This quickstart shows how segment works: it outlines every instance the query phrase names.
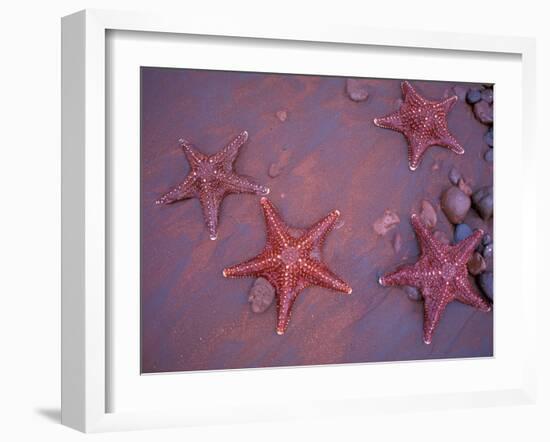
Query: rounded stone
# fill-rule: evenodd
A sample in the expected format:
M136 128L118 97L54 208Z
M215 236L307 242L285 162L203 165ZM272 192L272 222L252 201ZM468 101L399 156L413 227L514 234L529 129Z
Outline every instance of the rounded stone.
M493 109L492 105L485 101L478 101L474 106L474 113L477 119L482 123L487 125L493 123Z
M387 232L394 228L398 224L400 223L400 219L396 212L386 208L383 215L374 222L373 227L374 230L378 235L383 236L387 234Z
M483 257L487 259L492 258L493 256L493 245L491 244L486 244L483 250Z
M470 89L467 94L466 97L466 101L470 104L474 104L480 101L481 99L481 91L480 91L476 89Z
M469 225L464 223L460 224L458 224L455 229L454 236L454 242L458 244L461 240L462 241L472 235L473 231Z
M459 171L456 167L452 167L450 171L448 176L451 183L455 185L458 185L459 181L462 177L460 172Z
M471 201L469 197L457 187L453 186L444 192L441 198L441 208L449 220L454 224L459 224L464 220L471 205Z
M276 112L276 115L279 120L279 121L283 122L286 121L286 120L288 116L286 111L285 110L281 110Z
M493 146L493 127L490 127L484 136L484 140L488 146L492 148Z
M272 178L274 178L280 175L282 171L283 167L278 163L271 163L268 170L268 175Z
M493 272L483 272L478 276L477 280L479 285L483 292L489 299L493 300Z
M248 300L251 305L251 310L255 313L261 313L267 310L273 302L275 295L275 290L271 284L264 278L257 278L254 283L250 291Z
M418 288L411 286L406 285L408 286L403 286L402 288L405 292L406 293L408 298L413 301L418 301L422 300L422 296L421 293Z
M463 178L460 178L458 184L458 188L465 194L469 197L472 195L472 190L470 186L465 182Z
M493 102L493 90L489 88L487 88L481 91L481 98L482 100L488 102L486 103L492 104Z
M483 250L481 251L481 255L482 255L487 267L487 269L492 270L493 266L493 245L492 243L484 246Z
M486 270L486 263L483 257L477 252L475 252L472 256L467 265L469 273L475 276L481 273Z
M478 212L482 219L487 220L493 215L493 186L487 186L479 189L472 195L472 200L474 209Z
M356 102L366 101L369 95L367 85L368 84L366 80L358 79L348 79L346 83L346 91L350 99Z
M432 228L436 225L437 221L437 215L435 210L433 206L426 200L422 200L421 205L421 210L419 216L424 225L428 227L428 228Z

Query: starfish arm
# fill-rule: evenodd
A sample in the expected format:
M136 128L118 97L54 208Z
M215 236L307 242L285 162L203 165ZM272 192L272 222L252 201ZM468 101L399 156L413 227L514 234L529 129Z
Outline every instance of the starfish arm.
M288 244L290 237L287 232L287 227L280 216L277 210L268 198L262 196L260 203L263 210L266 226L268 241L269 243L271 237L275 241L279 241L284 244Z
M240 148L248 139L248 131L243 131L236 137L220 151L215 154L210 158L214 164L224 163L226 170L231 168L232 165L236 158Z
M441 260L445 259L444 258L444 253L447 246L437 241L428 229L422 222L417 214L412 214L411 219L411 223L415 232L420 245L420 248L423 255L426 254L432 255L436 257Z
M454 137L454 136L449 133L447 133L447 135L443 137L435 143L448 148L453 152L459 155L461 155L465 153L464 149L460 143Z
M399 111L391 114L384 117L374 118L374 124L379 127L394 130L399 132L403 132L403 126Z
M156 200L156 204L169 204L183 199L190 198L196 195L196 189L195 185L196 181L195 177L190 173L183 182Z
M315 285L329 289L334 290L348 294L352 294L352 289L349 285L322 263L313 259L309 259L302 262L302 269L308 284Z
M283 335L287 328L290 321L292 311L292 307L299 293L296 290L289 287L283 291L278 295L277 310L277 324L276 331L278 335Z
M401 83L401 87L405 103L411 104L415 106L424 106L429 103L422 96L418 94L409 81L404 81Z
M333 210L335 211L330 212L327 216L320 220L307 230L305 234L299 239L300 246L305 248L310 247L315 245L321 247L328 234L333 228L341 213L337 210Z
M443 312L452 299L449 286L445 286L444 293L439 294L436 296L431 295L431 290L425 287L422 291L424 298L424 318L423 329L424 341L426 344L430 344L435 330L440 321Z
M452 247L451 252L453 258L458 265L466 265L470 259L474 251L479 244L483 236L484 232L480 229L476 229L471 235Z
M444 115L448 113L452 108L455 104L459 98L455 95L452 96L444 100L439 103L437 103L437 107L441 109L442 110Z
M379 278L379 283L383 286L399 286L408 285L420 288L422 281L420 277L421 273L419 266L416 264L411 265L404 265L399 267L394 271L386 274Z
M460 155L464 153L464 149L455 137L449 131L447 123L447 113L457 100L456 96L454 96L436 105L436 120L439 122L434 127L436 134L430 144L431 145L437 145L445 147L449 149L453 152Z
M265 273L273 270L280 265L278 261L271 252L265 252L247 261L224 269L222 273L224 277L229 277L233 278L242 277L256 277L265 276Z
M421 161L424 154L428 148L429 144L421 141L412 135L406 136L408 143L408 156L409 168L413 171L417 169Z
M204 161L208 158L196 149L190 142L184 139L180 139L179 141L182 149L189 163L192 167L196 167L200 162Z
M255 183L246 177L241 175L231 174L226 174L221 180L227 187L227 193L249 193L263 195L267 195L269 192L269 188Z
M455 283L454 292L455 299L467 305L469 305L483 311L487 312L491 310L491 306L489 302L482 297L472 286L466 274L465 277L456 281Z
M215 240L217 237L217 232L219 217L219 208L221 203L221 199L217 192L207 184L200 188L199 193L199 200L202 208L204 221L209 231L210 239Z

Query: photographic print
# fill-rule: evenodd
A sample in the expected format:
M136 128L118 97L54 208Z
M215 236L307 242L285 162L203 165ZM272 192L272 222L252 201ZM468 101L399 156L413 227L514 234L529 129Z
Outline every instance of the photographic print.
M416 79L385 79L147 67L141 67L141 365L142 374L192 371L458 358L493 356L493 85Z

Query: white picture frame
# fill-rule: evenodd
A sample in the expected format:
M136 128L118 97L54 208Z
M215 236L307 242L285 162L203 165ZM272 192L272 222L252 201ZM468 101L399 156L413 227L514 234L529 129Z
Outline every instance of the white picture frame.
M106 36L108 31L136 31L169 34L218 36L302 42L337 43L344 45L365 45L381 47L423 48L432 50L511 54L521 57L522 117L516 130L521 138L521 148L512 155L520 155L524 178L518 194L522 200L521 220L535 219L535 192L525 192L535 187L533 174L528 172L534 168L533 112L535 101L535 44L533 39L409 31L392 32L385 30L309 24L298 27L235 20L220 22L200 17L183 21L177 17L95 10L87 10L62 18L62 344L62 423L81 431L89 432L188 425L192 424L319 416L331 414L362 414L381 407L389 412L412 408L442 408L494 405L505 403L532 403L536 388L534 335L536 325L533 299L536 295L535 280L525 277L526 267L536 258L534 234L522 225L519 250L522 266L520 316L524 350L521 356L521 381L488 390L479 389L460 393L430 392L426 394L348 397L335 393L308 401L306 408L290 402L285 410L278 407L258 411L254 406L253 394L244 402L238 404L240 417L216 412L215 407L208 412L198 407L195 413L161 410L109 411L108 396L112 387L108 374L112 356L107 338L111 314L106 292L109 231L106 226L108 197L106 144L107 92L106 75L107 53ZM230 374L216 374L216 382L223 382ZM254 376L261 378L272 375L256 371ZM357 364L353 369L356 373L364 368ZM275 370L278 376L284 376L284 371ZM343 369L332 366L331 371Z

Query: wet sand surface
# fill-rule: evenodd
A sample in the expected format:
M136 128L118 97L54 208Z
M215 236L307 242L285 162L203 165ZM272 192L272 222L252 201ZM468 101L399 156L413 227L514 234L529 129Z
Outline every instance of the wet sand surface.
M346 93L346 78L147 68L142 68L141 195L141 241L142 373L158 372L345 363L492 356L493 346L493 315L453 301L447 308L430 346L422 340L422 302L411 301L400 287L384 288L377 283L380 274L416 260L420 250L409 221L410 213L419 211L423 198L435 207L438 218L436 228L452 239L453 227L442 212L439 201L441 193L451 185L447 175L454 165L474 190L492 184L493 166L482 158L487 148L483 138L487 128L476 120L471 107L460 98L448 116L449 128L466 150L462 157L440 147L429 148L416 172L408 169L406 139L399 133L374 126L373 119L396 111L401 97L400 80L369 80L369 99L354 103ZM288 224L298 228L308 227L334 209L341 210L343 224L328 235L323 251L323 261L354 288L351 297L318 287L307 288L297 299L287 332L282 336L276 335L276 304L263 313L253 313L247 299L254 279L224 279L221 270L259 254L265 243L265 228L258 195L229 195L221 205L218 240L210 241L197 198L162 206L155 205L155 200L183 180L190 169L177 140L184 137L207 155L219 150L242 130L248 130L249 139L241 149L235 164L235 171L271 188L270 198ZM416 90L428 99L438 100L454 94L452 82L411 81ZM395 211L402 221L385 236L376 235L372 225L388 209ZM492 235L492 219L485 224L471 208L466 221L473 228L481 227ZM288 162L277 177L269 177L269 167L286 156ZM396 254L391 243L398 232L403 244Z

